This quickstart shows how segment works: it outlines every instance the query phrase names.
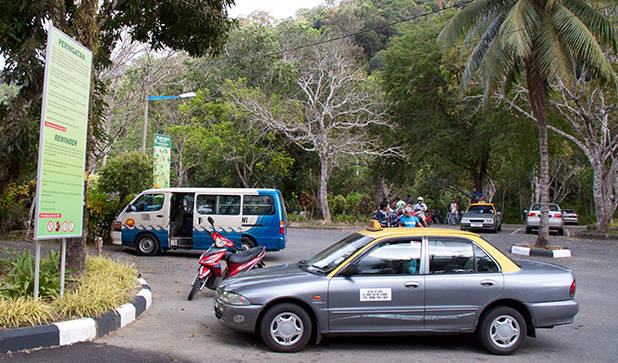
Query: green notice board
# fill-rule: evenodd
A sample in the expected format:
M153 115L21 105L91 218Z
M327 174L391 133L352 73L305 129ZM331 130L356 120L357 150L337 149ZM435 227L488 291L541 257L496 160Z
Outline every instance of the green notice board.
M158 134L154 134L154 187L157 188L169 188L170 184L170 164L171 142L171 137L166 135Z
M50 239L82 236L82 229L84 194L85 164L91 72L92 52L50 24L47 43L39 144L35 231L35 239Z

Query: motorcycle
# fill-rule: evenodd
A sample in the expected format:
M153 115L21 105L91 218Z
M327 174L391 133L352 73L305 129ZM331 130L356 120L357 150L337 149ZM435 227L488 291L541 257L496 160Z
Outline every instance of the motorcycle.
M212 227L211 238L214 242L200 257L198 271L192 283L192 287L187 299L191 301L197 293L205 287L215 290L220 283L225 279L241 272L247 271L256 267L260 269L264 267L263 259L265 255L265 248L262 246L244 250L236 246L234 242L216 232L213 218L208 216L208 220ZM221 266L221 261L225 262L225 267Z

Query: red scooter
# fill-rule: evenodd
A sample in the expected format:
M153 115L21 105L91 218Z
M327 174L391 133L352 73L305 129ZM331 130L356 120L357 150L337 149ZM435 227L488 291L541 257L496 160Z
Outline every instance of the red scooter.
M188 300L192 300L195 295L205 286L214 291L220 283L225 279L238 273L250 270L255 267L261 268L265 266L262 260L265 255L265 248L262 246L244 250L235 246L234 242L224 237L215 231L214 222L211 216L207 218L212 227L212 231L210 236L214 242L200 257L198 271L192 283L192 288L188 296ZM225 261L225 269L221 265L221 260Z

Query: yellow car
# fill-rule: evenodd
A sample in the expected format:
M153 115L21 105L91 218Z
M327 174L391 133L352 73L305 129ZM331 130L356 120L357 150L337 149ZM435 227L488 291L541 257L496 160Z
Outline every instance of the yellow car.
M477 203L474 203L469 206L462 216L460 223L461 230L488 230L494 232L501 231L502 227L501 213L496 210L494 204L488 203L481 202Z

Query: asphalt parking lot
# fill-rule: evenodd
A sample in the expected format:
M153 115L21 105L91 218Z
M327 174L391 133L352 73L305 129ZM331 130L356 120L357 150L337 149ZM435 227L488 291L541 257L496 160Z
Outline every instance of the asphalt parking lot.
M138 320L116 332L91 343L83 343L68 347L0 356L0 359L13 359L30 362L71 361L83 361L86 354L89 361L221 361L225 362L266 361L312 362L321 361L357 362L361 356L365 361L477 361L536 362L540 360L568 362L603 362L616 361L618 354L616 343L618 327L614 320L618 313L618 269L615 264L618 259L617 241L586 240L552 235L551 244L565 246L571 249L574 256L566 259L533 258L563 265L572 269L577 279L576 299L580 302L580 311L573 324L552 329L538 329L536 338L530 338L514 356L498 357L488 354L477 345L473 337L467 335L449 336L365 337L325 338L320 345L310 345L303 351L293 354L274 353L266 349L257 336L234 332L217 323L213 309L213 291L207 290L200 292L191 302L186 299L197 265L198 252L193 253L178 252L152 257L141 257L113 246L106 246L105 252L113 257L134 263L153 289L153 305ZM309 257L354 230L297 229L291 228L288 235L288 247L283 251L266 254L265 263L269 266L294 262ZM519 226L511 226L497 234L482 235L505 253L513 243L534 242L535 235L525 235Z

